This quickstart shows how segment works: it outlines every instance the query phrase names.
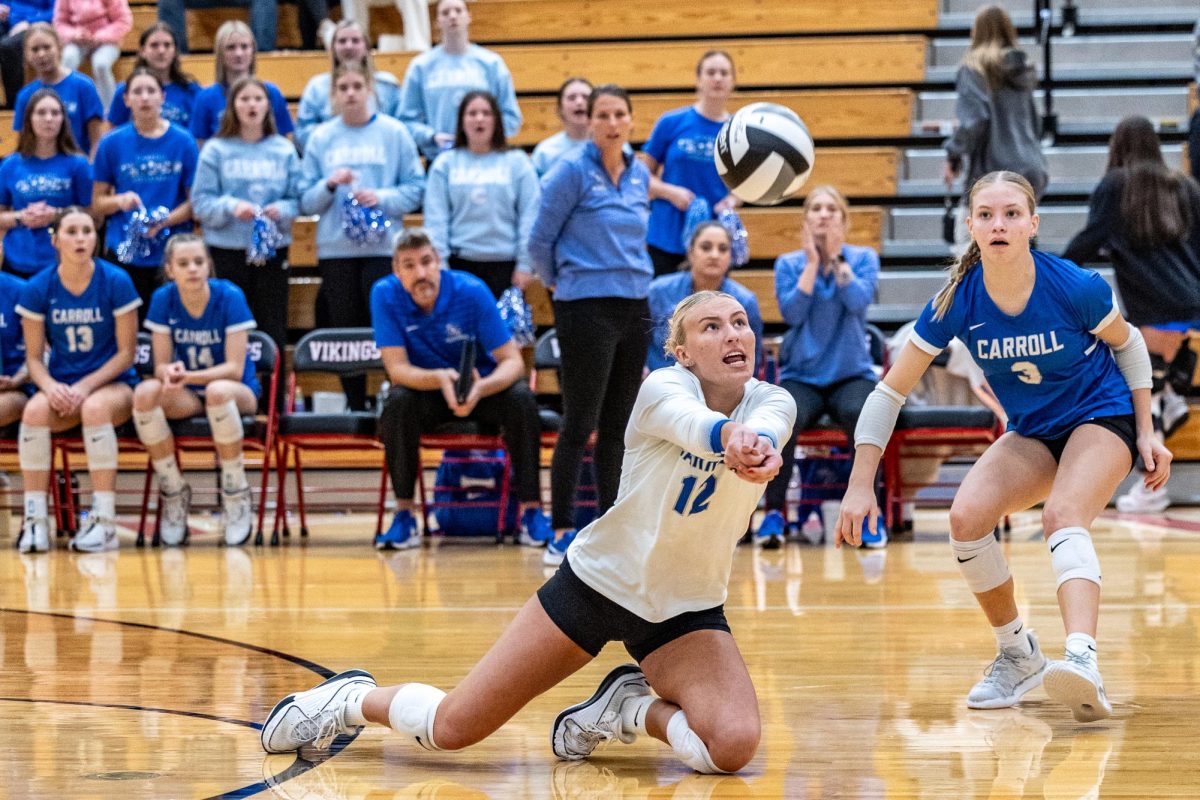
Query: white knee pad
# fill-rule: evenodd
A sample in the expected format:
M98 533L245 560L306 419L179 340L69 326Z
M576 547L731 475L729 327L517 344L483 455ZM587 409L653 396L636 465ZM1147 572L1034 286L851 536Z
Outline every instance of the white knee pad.
M22 423L20 427L18 447L19 463L22 471L43 472L50 471L52 464L50 431L48 427L30 425Z
M727 774L716 767L712 760L705 744L689 727L685 713L681 709L669 720L666 731L668 740L676 755L688 766L697 772L705 774Z
M114 427L111 423L95 426L84 426L82 431L86 456L89 470L116 470L118 466L118 453Z
M434 741L433 734L433 725L437 708L446 696L446 692L428 685L417 683L403 685L390 703L388 715L390 727L397 732L412 737L418 745L427 750L439 750Z
M1012 576L999 543L992 534L989 533L980 539L973 541L960 541L951 539L952 549L959 568L972 592L977 594L991 590L1005 583Z
M235 401L231 399L223 403L206 406L206 412L212 432L213 440L216 444L231 444L239 442L243 439L243 429L240 415Z
M1051 557L1051 563L1057 577L1057 586L1061 586L1064 582L1074 579L1088 580L1098 585L1102 584L1098 558L1088 531L1081 527L1069 527L1056 530L1047 541Z
M167 440L170 436L170 429L163 410L160 406L147 411L134 410L133 419L138 436L142 443L147 446L152 446Z

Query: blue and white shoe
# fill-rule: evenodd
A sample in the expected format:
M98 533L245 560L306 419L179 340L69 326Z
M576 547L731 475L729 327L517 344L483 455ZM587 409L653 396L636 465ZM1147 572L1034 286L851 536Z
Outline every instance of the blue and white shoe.
M548 517L539 508L529 508L522 515L518 540L521 545L536 547L542 547L554 537L554 530Z
M416 521L412 514L409 510L400 510L395 513L392 523L386 531L376 536L375 541L375 547L379 550L401 550L419 546L420 542L416 527Z
M886 547L888 542L888 536L887 529L882 514L876 519L876 533L872 534L869 529L868 525L869 517L864 519L861 535L861 541L863 546L868 548L877 549Z
M773 510L766 513L755 535L755 540L763 549L770 550L777 549L782 545L787 527L786 520L781 512Z
M543 565L550 566L556 567L562 564L566 556L567 551L574 540L577 532L574 530L570 530L563 533L561 537L557 538L552 538L547 541L546 547L543 553Z

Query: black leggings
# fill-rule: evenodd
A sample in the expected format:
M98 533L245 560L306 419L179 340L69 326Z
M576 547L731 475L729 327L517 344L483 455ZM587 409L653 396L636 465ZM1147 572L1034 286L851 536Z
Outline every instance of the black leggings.
M624 432L638 393L650 339L649 307L645 299L593 298L553 302L561 359L560 378L564 413L562 427L551 463L553 524L556 529L574 528L574 503L584 451L591 433L596 430L595 466L598 502L597 513L602 515L616 500L624 451Z
M462 271L473 275L484 281L494 296L498 299L503 292L512 286L512 275L517 263L511 260L490 262L474 261L451 255L449 259L449 268Z
M0 38L0 80L4 86L6 107L10 109L14 108L18 93L25 83L23 45L28 28L15 35L6 35Z
M289 283L289 272L286 257L286 248L280 248L276 256L260 266L251 265L246 262L246 250L209 247L216 277L228 280L240 288L245 295L251 312L256 322L257 329L268 335L275 343L282 359L287 343L287 326ZM285 393L282 386L277 395L277 405L282 408ZM264 385L264 395L269 389Z
M779 473L767 486L765 503L768 510L777 510L786 513L786 492L795 461L795 438L800 432L812 428L824 413L829 413L846 434L852 447L858 418L866 399L874 388L876 382L856 376L827 386L820 387L784 379L781 384L794 398L797 408L796 420L790 441L779 443L783 464Z
M320 292L328 314L328 326L333 327L371 327L370 292L375 282L390 274L392 259L387 256L367 256L369 257L319 259L318 268L322 282ZM341 377L342 389L346 393L349 409L362 411L366 409L366 376Z
M457 419L450 410L441 391L419 391L397 386L391 390L379 421L379 437L384 444L387 464L397 499L412 500L419 466L419 437L423 433L432 431L439 424ZM539 464L540 446L539 421L536 400L523 378L506 390L481 399L469 417L502 430L513 468L513 491L520 503L534 503L540 500Z

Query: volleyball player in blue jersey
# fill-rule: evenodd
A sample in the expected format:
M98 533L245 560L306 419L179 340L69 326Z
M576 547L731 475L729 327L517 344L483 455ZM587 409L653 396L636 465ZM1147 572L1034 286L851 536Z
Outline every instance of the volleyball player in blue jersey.
M28 372L25 362L24 342L19 315L15 312L25 281L9 273L0 273L0 427L7 426L19 420L33 387L28 381Z
M24 408L19 439L19 459L24 479L24 522L18 545L21 552L43 552L49 549L47 494L51 464L51 433L81 425L94 501L87 526L70 541L73 550L95 552L116 549L115 490L118 451L114 426L127 420L131 414L137 315L133 312L142 304L126 271L94 257L97 234L92 216L76 205L63 210L55 226L53 241L60 262L36 275L24 286L16 311L22 316L28 374L39 390ZM50 351L48 363L43 358L48 347Z
M225 544L242 545L249 539L252 525L251 492L242 462L242 415L255 413L261 391L248 351L248 332L257 326L242 290L227 280L212 278L212 261L201 236L180 233L168 240L163 261L168 282L154 293L144 325L153 332L154 377L142 381L135 390L133 415L139 438L146 446L159 481L162 500L161 539L165 545L186 544L188 531L187 520L191 491L181 474L167 420L207 414L222 470L221 493Z
M904 400L933 359L956 336L967 345L1009 417L1008 431L989 448L965 477L950 510L950 539L957 563L997 635L999 654L966 699L972 709L1014 706L1026 692L1042 683L1050 697L1071 707L1076 721L1094 721L1112 714L1098 667L1096 642L1101 572L1088 529L1140 455L1148 488L1156 489L1169 479L1171 455L1154 436L1150 408L1151 367L1143 336L1120 316L1111 289L1097 273L1029 248L1039 223L1032 186L1013 172L992 172L975 183L970 192L968 226L973 244L951 270L949 282L924 310L898 360L868 398L857 424L855 463L838 523L837 541L858 545L863 518L877 519L873 477ZM1018 612L1009 567L992 531L1002 516L1043 502L1042 519L1066 635L1065 659L1048 662Z

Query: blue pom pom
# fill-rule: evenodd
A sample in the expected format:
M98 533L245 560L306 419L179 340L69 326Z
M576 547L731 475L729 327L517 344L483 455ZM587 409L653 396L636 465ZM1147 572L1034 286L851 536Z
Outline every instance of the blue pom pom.
M275 222L264 215L261 207L256 207L251 234L251 242L247 249L247 263L256 266L264 265L269 260L277 255L278 248L284 244L284 238Z
M531 307L527 304L521 291L515 287L509 287L501 295L497 302L497 307L502 318L518 346L529 346L534 344L536 337L536 329L534 325Z
M122 241L116 246L116 254L119 261L124 264L133 264L135 260L148 258L164 243L170 234L170 229L164 227L154 236L150 236L150 230L156 225L163 223L168 217L170 212L167 208L160 206L148 211L143 206L132 212L124 228Z
M391 219L378 207L366 207L361 205L352 193L347 193L342 199L342 223L343 231L349 241L361 247L372 246L384 241L392 224Z
M744 266L750 261L748 238L748 233L738 214L733 209L724 209L718 216L718 220L724 228L728 231L731 238L731 266L736 267Z
M702 197L697 196L693 199L685 213L684 223L682 229L682 238L681 245L686 253L690 242L694 229L704 222L712 219L713 215L709 203Z

